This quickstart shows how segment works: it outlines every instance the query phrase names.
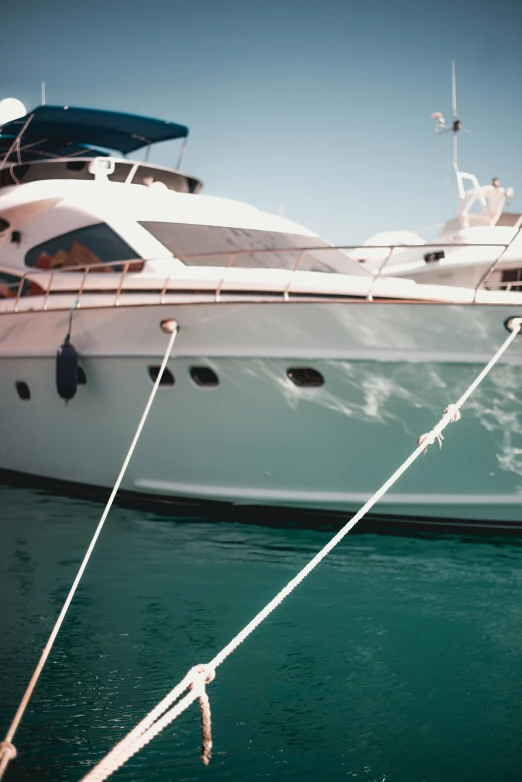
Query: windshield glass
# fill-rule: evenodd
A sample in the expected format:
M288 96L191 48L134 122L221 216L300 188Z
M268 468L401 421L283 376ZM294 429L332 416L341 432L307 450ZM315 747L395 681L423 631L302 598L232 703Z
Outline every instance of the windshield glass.
M223 267L229 265L231 254L235 256L232 261L233 267L252 268L293 269L298 261L302 248L313 248L304 253L298 268L303 271L325 272L367 276L369 272L338 250L330 249L327 243L316 237L240 228L145 221L140 224L186 265Z

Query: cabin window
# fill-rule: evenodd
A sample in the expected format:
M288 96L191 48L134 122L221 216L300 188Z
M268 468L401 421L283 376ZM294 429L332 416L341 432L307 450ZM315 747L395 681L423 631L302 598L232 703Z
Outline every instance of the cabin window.
M367 270L338 250L330 249L327 243L316 237L240 228L145 221L140 223L149 232L175 256L188 266L202 266L225 267L230 264L231 255L235 254L231 264L238 268L264 268L293 269L298 262L301 254L301 248L311 248L302 257L298 267L302 271L327 272L365 276L370 274Z
M78 267L82 269L86 267L107 263L111 266L102 266L98 271L111 272L122 272L123 265L114 262L133 260L140 256L117 234L107 224L99 223L52 238L30 249L25 257L25 265L41 269L71 268ZM134 272L141 271L144 263L140 260L130 264L129 271Z

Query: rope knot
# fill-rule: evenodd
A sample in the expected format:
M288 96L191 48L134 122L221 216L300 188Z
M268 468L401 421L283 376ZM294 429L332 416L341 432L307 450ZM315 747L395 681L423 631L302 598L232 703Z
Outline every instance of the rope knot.
M428 433L426 433L420 436L417 442L417 446L421 446L422 444L426 444L426 448L424 449L424 453L427 453L428 447L429 445L433 445L436 440L439 444L439 448L442 448L442 442L444 438L442 433L438 433L433 430Z
M193 667L189 672L189 676L192 680L192 683L190 685L190 689L193 689L194 685L197 684L199 679L203 676L203 685L210 684L215 678L216 674L215 669L210 666L206 664L200 664Z
M455 404L451 404L444 410L444 414L451 414L451 419L450 419L452 423L459 421L461 417L460 408Z
M7 741L2 741L0 744L0 757L7 756L9 760L16 758L17 754L16 747L11 742Z
M209 700L206 691L205 686L213 681L216 674L215 669L208 665L204 664L200 664L190 669L189 676L192 680L188 689L193 690L197 688L201 719L201 730L202 740L201 759L204 764L208 765L210 760L212 747L211 720L211 716Z
M441 431L437 432L435 429L420 436L417 442L418 447L424 444L427 445L423 452L426 453L429 445L433 445L436 440L439 444L439 448L442 448L442 442L444 438ZM461 417L459 406L456 404L449 404L444 411L444 415L448 415L451 418L449 422L453 423L459 421ZM444 423L444 419L442 419L437 426L437 428L444 424L441 428L445 428L448 422Z

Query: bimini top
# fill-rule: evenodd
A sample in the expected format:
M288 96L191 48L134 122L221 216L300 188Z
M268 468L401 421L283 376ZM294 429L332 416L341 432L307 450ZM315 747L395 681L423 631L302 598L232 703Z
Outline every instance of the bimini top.
M171 122L129 114L93 109L52 106L39 106L25 116L5 124L1 129L2 144L6 146L5 153L9 148L7 137L16 137L32 115L20 141L21 148L26 147L28 152L36 158L39 150L50 156L57 153L63 155L64 149L72 145L76 145L72 153L79 154L79 148L98 147L126 154L158 142L188 137L188 127ZM67 151L65 155L70 156L71 151Z

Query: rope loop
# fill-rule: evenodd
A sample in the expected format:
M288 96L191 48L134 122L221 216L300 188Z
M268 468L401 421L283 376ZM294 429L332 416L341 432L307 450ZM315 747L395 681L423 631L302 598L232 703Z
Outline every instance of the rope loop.
M201 721L201 727L202 745L200 758L205 765L208 765L211 757L212 744L210 704L205 687L214 680L216 673L214 668L205 664L200 664L192 668L189 672L188 677L193 679L189 686L189 689L198 693Z

